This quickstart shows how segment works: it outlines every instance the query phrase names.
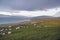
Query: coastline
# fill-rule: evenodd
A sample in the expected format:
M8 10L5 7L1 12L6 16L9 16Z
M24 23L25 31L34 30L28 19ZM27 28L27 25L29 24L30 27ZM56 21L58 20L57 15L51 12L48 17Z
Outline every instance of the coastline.
M4 27L16 25L20 24L24 24L22 23L24 22L28 21L27 22L31 20L24 20L22 21L18 21L10 23L8 23L0 24L0 27Z

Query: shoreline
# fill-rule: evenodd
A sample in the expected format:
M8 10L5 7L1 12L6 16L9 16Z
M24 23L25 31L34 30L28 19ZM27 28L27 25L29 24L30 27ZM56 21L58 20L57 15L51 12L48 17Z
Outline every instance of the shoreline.
M31 20L25 20L23 21L19 21L12 23L5 23L7 24L3 23L5 24L0 24L0 27L4 27L16 25L21 24L24 22L27 22Z

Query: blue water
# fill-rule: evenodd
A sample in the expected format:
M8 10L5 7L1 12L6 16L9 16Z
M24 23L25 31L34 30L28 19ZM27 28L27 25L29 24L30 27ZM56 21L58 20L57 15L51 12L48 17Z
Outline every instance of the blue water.
M29 19L22 19L24 20L18 19L0 19L0 24L4 24L15 23L27 21L29 21Z

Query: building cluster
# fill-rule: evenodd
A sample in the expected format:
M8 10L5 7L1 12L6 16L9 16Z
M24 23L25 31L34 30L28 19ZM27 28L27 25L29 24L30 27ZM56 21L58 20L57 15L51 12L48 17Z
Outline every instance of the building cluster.
M5 28L1 29L0 30L0 35L1 37L7 35L11 34L12 32L11 33L12 29L12 26L8 26L8 28L4 29ZM17 30L21 28L19 27L14 28Z

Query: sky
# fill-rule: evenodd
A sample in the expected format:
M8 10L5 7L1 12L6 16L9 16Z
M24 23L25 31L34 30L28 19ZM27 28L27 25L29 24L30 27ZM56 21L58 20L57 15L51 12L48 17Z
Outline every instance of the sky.
M21 16L26 16L30 17L39 16L45 15L52 16L60 16L60 0L0 0L0 14L7 15L18 16L23 15Z

